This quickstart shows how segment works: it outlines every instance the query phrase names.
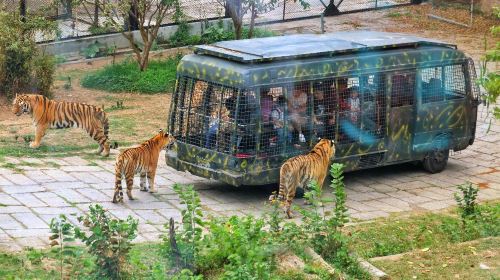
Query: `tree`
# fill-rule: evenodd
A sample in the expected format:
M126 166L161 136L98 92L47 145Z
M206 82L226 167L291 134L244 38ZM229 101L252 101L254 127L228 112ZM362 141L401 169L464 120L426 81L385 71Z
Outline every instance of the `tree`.
M158 34L159 29L164 19L174 11L175 7L179 7L179 0L140 0L118 1L77 0L78 4L82 4L95 5L105 19L105 24L112 27L117 31L121 32L124 37L128 40L133 51L140 70L143 71L147 68L149 60L149 54ZM136 42L133 31L137 29L142 41L141 46Z
M39 93L50 97L50 90L53 80L53 74L55 70L55 61L53 56L45 54L41 49L37 47L35 40L35 35L42 33L47 34L54 32L56 26L54 22L48 20L43 17L25 13L25 10L21 8L24 13L0 11L0 92L4 93L10 99L17 93L24 91L31 91L35 90Z
M488 71L487 67L488 63L493 63L497 64L500 60L500 41L496 41L495 48L487 52L485 56L481 59L480 66L480 73L479 84L487 91L486 99L489 104L496 104L497 99L500 95L500 71L496 68L498 70L492 72ZM500 26L496 25L491 28L491 33L493 37L498 39L500 36ZM500 119L500 108L495 106L493 109L493 113L495 118ZM496 7L494 10L494 16L500 19L500 7Z
M243 17L250 11L250 19L249 32L248 37L251 38L253 37L253 32L255 24L255 20L259 14L262 14L270 11L274 9L278 3L278 0L217 0L221 5L225 7L226 14L232 19L235 32L235 38L239 40L242 36L243 24ZM294 3L298 1L303 7L305 9L309 7L309 4L304 0L294 0Z

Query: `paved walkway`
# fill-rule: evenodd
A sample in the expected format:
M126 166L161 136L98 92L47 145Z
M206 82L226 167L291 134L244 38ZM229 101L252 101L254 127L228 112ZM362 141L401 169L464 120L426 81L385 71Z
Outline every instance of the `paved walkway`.
M218 215L229 215L260 214L266 211L265 203L270 193L274 190L273 186L236 188L173 170L165 165L162 154L156 179L159 191L156 195L140 192L138 186L134 188L135 201L125 200L124 204L111 204L114 185L114 156L106 160L88 161L79 157L40 159L21 159L9 158L22 172L0 168L0 250L19 250L23 247L47 247L48 241L50 220L60 214L66 214L75 224L77 219L69 214L75 213L79 215L88 210L89 203L100 203L116 217L125 219L129 214L140 220L138 241L159 241L158 235L164 232L163 226L170 217L180 220L180 203L172 188L173 183L191 183L195 185L201 196L203 208L207 214ZM364 220L388 216L392 213L411 211L439 210L454 205L453 194L456 190L455 186L469 180L480 185L479 199L484 200L500 199L500 121L493 122L488 134L484 133L488 126L483 122L485 117L480 115L477 139L473 146L458 154L453 154L445 171L438 174L428 174L420 168L409 164L348 173L345 177L347 196L347 204L351 218ZM302 206L302 200L297 198L296 203Z

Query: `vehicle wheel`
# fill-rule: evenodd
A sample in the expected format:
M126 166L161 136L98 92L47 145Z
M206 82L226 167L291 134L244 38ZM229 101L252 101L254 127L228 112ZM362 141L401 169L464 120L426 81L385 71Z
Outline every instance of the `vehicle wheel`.
M449 149L445 149L445 150L438 149L433 151L429 153L423 161L423 166L425 170L431 173L438 173L444 170L447 164L449 156Z

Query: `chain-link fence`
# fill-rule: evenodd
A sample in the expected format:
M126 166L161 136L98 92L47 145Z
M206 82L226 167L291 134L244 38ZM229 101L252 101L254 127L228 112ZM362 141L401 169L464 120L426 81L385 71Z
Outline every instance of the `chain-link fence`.
M57 19L59 23L59 30L57 37L61 39L68 38L73 38L112 32L114 30L104 28L106 19L98 7L99 1L119 1L117 0L97 0L82 1L79 5L75 5L72 0L0 0L0 7L10 12L31 13L41 14L50 18ZM327 16L384 8L420 3L422 0L307 0L308 7L304 8L299 1L291 0L280 0L274 5L272 10L258 15L256 19L257 23L275 22L300 19L319 16L323 14ZM198 0L194 1L180 0L182 10L186 17L187 21L195 22L219 18L228 16L225 10L225 0ZM166 16L162 24L173 24L173 9L170 14ZM250 12L244 16L244 22L250 22ZM117 21L125 24L128 19L118 17Z

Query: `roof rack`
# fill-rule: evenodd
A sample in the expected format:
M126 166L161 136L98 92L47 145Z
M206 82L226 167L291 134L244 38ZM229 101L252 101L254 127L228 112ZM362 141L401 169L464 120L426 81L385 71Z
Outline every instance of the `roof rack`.
M368 31L354 31L350 32L341 32L317 35L313 34L307 34L280 36L254 39L238 40L217 42L211 45L201 45L193 47L195 54L208 55L228 59L234 61L245 63L251 63L290 59L297 59L313 57L330 57L335 55L342 54L400 48L416 48L422 46L437 46L456 49L456 45L430 39L418 37L406 34Z

